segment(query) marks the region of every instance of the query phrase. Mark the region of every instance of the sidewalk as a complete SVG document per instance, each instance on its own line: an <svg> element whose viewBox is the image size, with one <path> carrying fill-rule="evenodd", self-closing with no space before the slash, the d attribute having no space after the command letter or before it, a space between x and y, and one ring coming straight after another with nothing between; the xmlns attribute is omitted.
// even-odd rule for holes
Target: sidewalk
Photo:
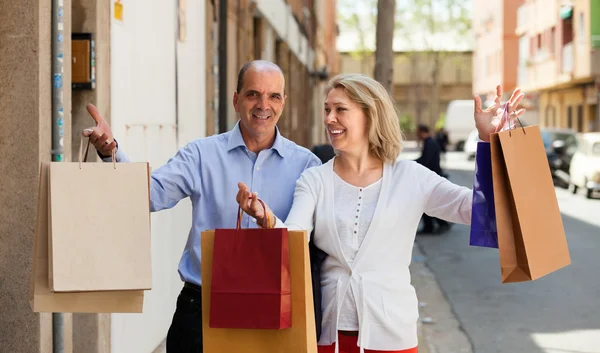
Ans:
<svg viewBox="0 0 600 353"><path fill-rule="evenodd" d="M416 290L419 301L419 311L420 315L418 328L419 340L419 353L473 353L471 343L461 327L444 295L439 287L433 274L426 265L426 259L421 252L417 244L415 244L413 252L413 259L410 268L412 279L412 283Z"/></svg>

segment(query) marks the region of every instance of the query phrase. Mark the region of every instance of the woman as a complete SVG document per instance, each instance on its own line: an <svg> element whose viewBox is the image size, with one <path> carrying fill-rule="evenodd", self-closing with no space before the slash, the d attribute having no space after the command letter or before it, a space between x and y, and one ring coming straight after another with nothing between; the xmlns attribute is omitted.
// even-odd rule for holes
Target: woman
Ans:
<svg viewBox="0 0 600 353"><path fill-rule="evenodd" d="M454 184L413 161L397 159L403 146L398 117L391 97L378 82L364 75L349 74L335 77L328 83L325 107L325 123L331 143L338 155L324 165L306 170L297 182L292 209L284 223L276 218L268 207L263 208L257 195L240 182L237 201L246 213L256 218L258 224L265 227L283 227L310 232L314 229L314 243L329 255L322 266L323 325L318 352L417 352L417 331L418 309L416 293L410 282L409 268L414 240L420 218L423 213L452 222L470 224L472 200L471 190ZM502 92L498 85L495 105L483 111L480 98L475 96L475 123L482 140L489 141L489 135L499 123L503 111L499 109ZM516 107L523 96L516 89L509 101L511 107ZM524 109L511 113L513 119L523 113ZM265 219L275 220L266 225Z"/></svg>

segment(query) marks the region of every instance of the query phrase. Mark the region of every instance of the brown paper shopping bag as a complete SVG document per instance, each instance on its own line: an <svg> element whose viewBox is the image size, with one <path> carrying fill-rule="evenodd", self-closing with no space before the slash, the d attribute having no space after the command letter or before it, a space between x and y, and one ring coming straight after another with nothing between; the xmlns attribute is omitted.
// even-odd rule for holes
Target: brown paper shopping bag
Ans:
<svg viewBox="0 0 600 353"><path fill-rule="evenodd" d="M150 231L149 182L149 163L95 163L82 163L86 157L82 155L80 146L79 162L57 162L49 163L48 186L50 289L56 292L121 290L143 290L150 289L152 285Z"/></svg>
<svg viewBox="0 0 600 353"><path fill-rule="evenodd" d="M233 329L211 328L209 324L214 239L215 231L206 231L201 234L202 264L202 300L203 332L203 348L205 353L233 353L237 352L252 353L317 353L317 345L315 331L315 323L313 306L312 287L307 233L303 231L289 231L289 254L292 310L292 324L290 328L284 330L268 329Z"/></svg>
<svg viewBox="0 0 600 353"><path fill-rule="evenodd" d="M570 257L561 216L539 127L534 125L491 134L491 152L493 181L498 237L498 242L502 279L502 283L529 281L537 279L570 264Z"/></svg>
<svg viewBox="0 0 600 353"><path fill-rule="evenodd" d="M144 291L140 290L126 291L75 292L54 293L50 291L49 280L49 231L48 188L49 164L45 163L41 165L38 195L37 218L33 251L32 272L30 280L30 306L34 312L59 312L82 313L141 313L143 309Z"/></svg>

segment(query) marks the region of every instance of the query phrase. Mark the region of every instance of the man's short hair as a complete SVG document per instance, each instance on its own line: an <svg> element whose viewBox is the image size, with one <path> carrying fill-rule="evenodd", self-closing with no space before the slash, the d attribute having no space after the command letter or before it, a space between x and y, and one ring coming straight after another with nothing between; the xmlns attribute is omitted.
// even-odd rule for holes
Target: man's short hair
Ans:
<svg viewBox="0 0 600 353"><path fill-rule="evenodd" d="M429 127L428 126L423 124L419 124L417 128L418 132L427 133L431 132L430 131Z"/></svg>
<svg viewBox="0 0 600 353"><path fill-rule="evenodd" d="M260 65L269 66L275 69L279 70L282 76L284 76L282 69L276 64L272 62L265 60L254 60L246 63L242 66L238 73L237 79L237 83L236 92L239 94L243 86L243 82L244 76L247 70L256 65Z"/></svg>

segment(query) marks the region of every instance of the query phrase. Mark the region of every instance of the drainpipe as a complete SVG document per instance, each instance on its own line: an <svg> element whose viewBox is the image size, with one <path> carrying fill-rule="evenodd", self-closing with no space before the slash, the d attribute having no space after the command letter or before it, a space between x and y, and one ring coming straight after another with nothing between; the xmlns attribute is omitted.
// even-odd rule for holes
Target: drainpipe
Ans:
<svg viewBox="0 0 600 353"><path fill-rule="evenodd" d="M213 16L212 46L213 44L212 53L212 61L211 66L212 68L211 73L213 77L213 94L212 105L214 110L213 123L213 131L208 135L219 134L219 104L220 100L219 91L219 30L219 23L217 10L217 0L211 0L212 8L214 9Z"/></svg>
<svg viewBox="0 0 600 353"><path fill-rule="evenodd" d="M222 133L227 131L228 92L227 89L227 16L227 6L228 0L219 0L219 29L218 33L219 37L219 63L218 67L219 75L218 91L219 97L219 107L218 111L219 117L219 132Z"/></svg>
<svg viewBox="0 0 600 353"><path fill-rule="evenodd" d="M52 161L60 162L65 160L64 155L64 119L63 96L63 62L64 56L63 52L64 36L64 0L52 0L52 18L51 22L52 30L52 55L51 59L52 65L52 148L51 152L52 156ZM62 313L52 313L52 320L53 353L64 353L64 317Z"/></svg>

